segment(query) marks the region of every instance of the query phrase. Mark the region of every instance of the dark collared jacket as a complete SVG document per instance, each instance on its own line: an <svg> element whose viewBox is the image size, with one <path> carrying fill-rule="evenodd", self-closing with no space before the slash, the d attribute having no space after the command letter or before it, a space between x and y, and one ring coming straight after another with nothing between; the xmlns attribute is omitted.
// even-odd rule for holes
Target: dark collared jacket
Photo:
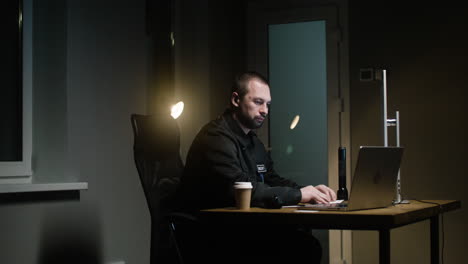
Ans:
<svg viewBox="0 0 468 264"><path fill-rule="evenodd" d="M224 114L203 127L194 140L189 151L179 189L178 197L186 209L193 210L235 206L233 184L239 181L250 181L253 185L251 206L256 207L275 207L296 204L301 200L300 186L294 182L279 176L273 169L273 163L263 144L252 130L246 135L237 122L233 118L230 110L226 110Z"/></svg>

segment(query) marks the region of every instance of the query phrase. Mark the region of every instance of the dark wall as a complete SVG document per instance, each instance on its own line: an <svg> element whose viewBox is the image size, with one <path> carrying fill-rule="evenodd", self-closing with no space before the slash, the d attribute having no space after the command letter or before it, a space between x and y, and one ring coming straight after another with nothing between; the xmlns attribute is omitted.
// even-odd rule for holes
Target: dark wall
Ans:
<svg viewBox="0 0 468 264"><path fill-rule="evenodd" d="M454 179L464 181L464 148L467 118L464 112L465 99L468 94L465 77L468 73L468 68L464 65L468 55L468 38L462 33L468 25L467 8L441 8L437 5L422 7L393 6L387 9L377 5L362 7L353 2L350 6L350 63L352 116L352 140L354 146L366 144L382 144L379 110L380 90L377 82L364 83L359 81L359 68L374 67L387 69L389 115L393 115L395 110L399 110L401 117L401 144L406 147L405 162L402 173L412 176L403 177L403 185L409 185L404 192L409 196L415 198L425 198L429 195L435 198L458 198L442 189L421 188L417 183L425 182L433 185L441 181L439 175L453 175Z"/></svg>
<svg viewBox="0 0 468 264"><path fill-rule="evenodd" d="M212 34L210 38L210 50L212 59L210 65L211 76L210 77L210 94L214 95L211 101L211 106L210 113L213 118L217 116L227 106L231 90L231 85L234 75L246 69L245 55L246 53L245 48L245 12L246 4L242 1L224 1L221 5L219 1L211 0L210 3L211 7L210 14L210 30Z"/></svg>
<svg viewBox="0 0 468 264"><path fill-rule="evenodd" d="M465 200L468 196L464 189L468 184L465 166L465 154L467 127L467 119L464 105L468 95L466 78L468 69L465 64L468 57L468 38L465 33L468 26L468 8L456 5L427 4L421 5L398 2L364 1L350 1L349 8L351 120L351 136L354 159L359 145L383 145L380 111L380 88L378 82L359 82L359 69L370 67L387 69L388 99L389 118L393 117L396 110L400 111L401 127L400 132L401 144L406 148L401 169L402 190L403 198L412 199L456 199ZM446 263L456 263L456 259L462 255L462 245L468 242L461 234L466 234L468 230L464 223L468 221L468 214L463 210L448 214L445 219ZM359 245L366 240L356 236L354 242L355 256L359 254ZM394 146L394 128L390 128L391 138L390 144Z"/></svg>
<svg viewBox="0 0 468 264"><path fill-rule="evenodd" d="M181 153L183 160L193 139L202 126L221 113L227 105L230 92L230 87L233 77L236 73L245 69L245 6L244 1L237 1L231 0L227 1L199 0L201 1L179 0L176 4L175 31L175 99L184 101L185 105L184 112L178 120L181 130Z"/></svg>

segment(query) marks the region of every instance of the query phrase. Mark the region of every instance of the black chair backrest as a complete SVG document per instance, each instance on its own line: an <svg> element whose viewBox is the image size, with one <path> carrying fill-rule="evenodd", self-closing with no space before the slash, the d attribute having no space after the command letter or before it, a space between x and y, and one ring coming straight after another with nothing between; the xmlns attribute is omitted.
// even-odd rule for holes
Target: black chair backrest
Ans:
<svg viewBox="0 0 468 264"><path fill-rule="evenodd" d="M144 192L152 217L162 211L169 210L170 204L179 182L183 169L183 164L180 155L180 134L177 122L167 114L167 117L162 116L131 114L131 121L134 134L134 156L135 162Z"/></svg>

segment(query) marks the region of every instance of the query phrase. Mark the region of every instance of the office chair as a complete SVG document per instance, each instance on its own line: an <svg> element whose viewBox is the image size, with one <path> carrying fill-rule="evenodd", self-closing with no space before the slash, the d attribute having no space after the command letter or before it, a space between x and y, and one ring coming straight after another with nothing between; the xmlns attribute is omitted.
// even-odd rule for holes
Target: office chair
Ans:
<svg viewBox="0 0 468 264"><path fill-rule="evenodd" d="M169 256L171 252L175 252L177 263L184 263L176 234L176 229L177 221L195 221L195 218L186 214L173 211L171 203L181 176L183 169L183 164L179 154L180 144L180 135L178 126L175 120L168 116L160 116L132 114L131 120L134 136L134 159L151 217L151 251L150 256L151 264L160 263L168 263L175 260Z"/></svg>

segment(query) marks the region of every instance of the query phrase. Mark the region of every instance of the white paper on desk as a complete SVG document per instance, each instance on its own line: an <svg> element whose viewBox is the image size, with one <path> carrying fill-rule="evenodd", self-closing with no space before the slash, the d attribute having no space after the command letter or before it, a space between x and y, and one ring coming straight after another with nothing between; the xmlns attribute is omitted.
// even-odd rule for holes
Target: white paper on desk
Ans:
<svg viewBox="0 0 468 264"><path fill-rule="evenodd" d="M308 205L306 204L308 203L304 204L293 205L287 206L283 206L283 208L300 208ZM337 204L342 202L345 200L336 200L329 203L330 204Z"/></svg>

